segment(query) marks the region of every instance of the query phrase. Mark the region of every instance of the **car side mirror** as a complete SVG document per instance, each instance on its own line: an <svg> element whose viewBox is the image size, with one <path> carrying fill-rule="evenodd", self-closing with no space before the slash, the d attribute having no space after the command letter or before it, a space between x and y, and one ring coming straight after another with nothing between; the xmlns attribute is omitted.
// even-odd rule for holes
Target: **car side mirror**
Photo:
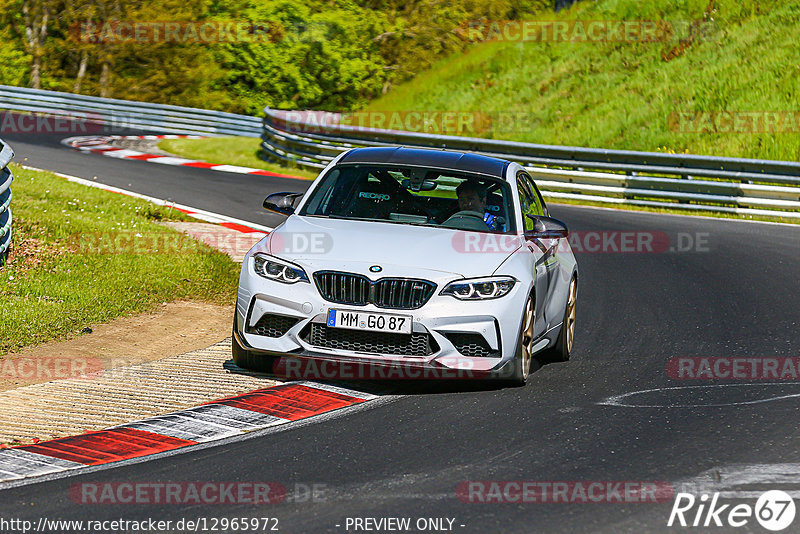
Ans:
<svg viewBox="0 0 800 534"><path fill-rule="evenodd" d="M530 214L525 214L525 216L534 222L534 229L525 231L525 238L529 240L534 239L554 239L565 238L569 235L569 231L565 223L557 219L551 217L534 215Z"/></svg>
<svg viewBox="0 0 800 534"><path fill-rule="evenodd" d="M304 195L304 193L277 192L267 196L263 203L263 208L269 211L284 215L290 215L294 213L294 204L296 200Z"/></svg>

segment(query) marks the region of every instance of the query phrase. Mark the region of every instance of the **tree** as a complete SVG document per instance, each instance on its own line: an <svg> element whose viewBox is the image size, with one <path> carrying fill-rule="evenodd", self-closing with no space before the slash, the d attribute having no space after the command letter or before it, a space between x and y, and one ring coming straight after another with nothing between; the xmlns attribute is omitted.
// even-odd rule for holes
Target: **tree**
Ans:
<svg viewBox="0 0 800 534"><path fill-rule="evenodd" d="M30 86L36 89L41 88L42 60L44 47L47 37L48 25L52 11L54 7L54 2L47 0L22 0L22 10L26 50L31 58Z"/></svg>

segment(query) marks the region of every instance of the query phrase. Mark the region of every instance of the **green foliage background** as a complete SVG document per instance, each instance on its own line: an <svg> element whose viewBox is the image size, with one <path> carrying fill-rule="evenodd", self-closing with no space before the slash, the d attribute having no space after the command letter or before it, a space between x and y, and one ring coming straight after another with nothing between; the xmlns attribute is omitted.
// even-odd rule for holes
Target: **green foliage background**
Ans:
<svg viewBox="0 0 800 534"><path fill-rule="evenodd" d="M478 44L464 52L439 61L434 67L369 103L366 110L389 111L412 109L478 111L511 119L480 135L500 139L548 144L617 149L684 152L710 155L800 161L800 135L796 126L800 96L800 4L795 0L603 0L578 2L567 10L532 17L541 21L601 21L605 20L665 21L685 31L656 42L619 41L571 42L497 42ZM719 112L754 112L758 116L773 112L786 113L783 126L775 131L756 127L734 131L712 124L683 132L673 121L675 116L706 117ZM694 23L696 32L685 30Z"/></svg>
<svg viewBox="0 0 800 534"><path fill-rule="evenodd" d="M105 86L105 96L257 114L267 105L277 108L309 108L341 111L354 109L432 65L437 60L468 45L460 28L468 21L484 18L505 19L524 17L550 7L550 0L480 0L456 1L406 0L311 0L304 2L285 0L0 0L0 84L29 85L32 53L42 54L42 89L72 91L82 57L87 53L87 69L79 92L94 95L103 94L101 67L106 62L110 75ZM86 20L98 24L113 21L194 21L249 22L268 25L270 38L259 42L177 43L156 42L92 43L76 38L75 27ZM50 12L46 41L41 47L33 47L26 42L23 2L32 13Z"/></svg>

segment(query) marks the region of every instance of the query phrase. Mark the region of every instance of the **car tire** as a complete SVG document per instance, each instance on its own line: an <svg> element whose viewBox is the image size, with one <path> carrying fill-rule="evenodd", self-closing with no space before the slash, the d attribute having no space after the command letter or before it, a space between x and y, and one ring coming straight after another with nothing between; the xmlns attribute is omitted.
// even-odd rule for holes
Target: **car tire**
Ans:
<svg viewBox="0 0 800 534"><path fill-rule="evenodd" d="M531 353L531 349L534 343L533 331L535 320L535 301L533 293L526 302L521 323L519 336L513 362L511 377L508 381L510 385L519 386L524 386L527 382L529 375L541 367L539 360Z"/></svg>
<svg viewBox="0 0 800 534"><path fill-rule="evenodd" d="M232 357L234 363L240 368L247 370L269 373L273 373L274 364L278 358L254 353L247 350L239 344L236 333L236 324L237 318L235 313L233 332L231 341Z"/></svg>
<svg viewBox="0 0 800 534"><path fill-rule="evenodd" d="M544 355L548 363L567 362L570 358L574 342L575 324L575 312L577 300L577 279L574 275L570 283L563 321L561 330L554 346L546 351Z"/></svg>

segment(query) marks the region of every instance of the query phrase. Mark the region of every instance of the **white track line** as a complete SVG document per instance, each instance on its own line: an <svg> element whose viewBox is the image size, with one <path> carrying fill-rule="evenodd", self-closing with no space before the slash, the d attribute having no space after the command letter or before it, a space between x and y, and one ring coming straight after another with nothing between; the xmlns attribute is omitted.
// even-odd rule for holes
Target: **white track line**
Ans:
<svg viewBox="0 0 800 534"><path fill-rule="evenodd" d="M77 183L91 187L121 194L145 200L161 206L172 207L189 214L195 218L209 222L216 223L226 222L233 223L248 227L257 230L265 232L271 232L274 228L247 221L169 201L141 194L124 189L65 174L29 166L21 165L21 167L30 170L45 172L49 172L72 182Z"/></svg>

